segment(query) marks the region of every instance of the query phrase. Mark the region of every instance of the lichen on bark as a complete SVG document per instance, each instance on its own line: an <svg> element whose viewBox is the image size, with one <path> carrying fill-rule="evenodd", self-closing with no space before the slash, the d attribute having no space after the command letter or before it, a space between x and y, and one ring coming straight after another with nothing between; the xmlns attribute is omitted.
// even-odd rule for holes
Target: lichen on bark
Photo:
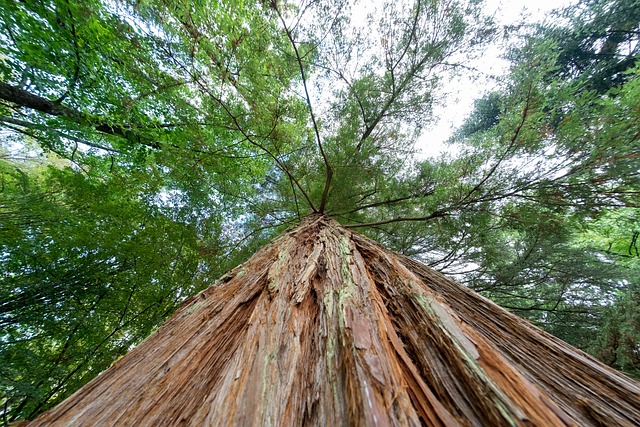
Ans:
<svg viewBox="0 0 640 427"><path fill-rule="evenodd" d="M308 217L255 254L250 260L213 286L189 300L154 335L60 405L31 422L29 426L96 425L271 425L275 426L324 425L535 426L599 425L604 418L610 425L633 426L640 420L640 388L638 384L421 264L387 250L325 216L316 214Z"/></svg>

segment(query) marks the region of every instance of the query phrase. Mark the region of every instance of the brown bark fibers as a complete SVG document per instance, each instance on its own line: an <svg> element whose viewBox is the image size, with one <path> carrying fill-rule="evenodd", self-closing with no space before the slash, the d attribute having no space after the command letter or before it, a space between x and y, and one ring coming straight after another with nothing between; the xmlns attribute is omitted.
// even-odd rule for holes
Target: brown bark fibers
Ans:
<svg viewBox="0 0 640 427"><path fill-rule="evenodd" d="M326 216L312 215L290 229L208 289L185 302L175 315L142 344L62 403L27 425L32 426L187 426L419 426L640 426L640 385L420 263L384 249L363 236L343 228Z"/></svg>

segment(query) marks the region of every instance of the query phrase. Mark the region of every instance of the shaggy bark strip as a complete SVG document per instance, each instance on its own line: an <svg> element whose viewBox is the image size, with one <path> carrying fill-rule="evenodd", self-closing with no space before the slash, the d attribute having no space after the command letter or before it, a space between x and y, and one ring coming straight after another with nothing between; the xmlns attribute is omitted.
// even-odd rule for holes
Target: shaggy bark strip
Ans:
<svg viewBox="0 0 640 427"><path fill-rule="evenodd" d="M386 250L362 236L345 229L326 216L312 215L273 241L210 288L184 303L178 312L154 334L118 362L58 406L31 422L29 426L108 425L276 426L325 425L362 426L632 426L640 424L640 385L419 263Z"/></svg>

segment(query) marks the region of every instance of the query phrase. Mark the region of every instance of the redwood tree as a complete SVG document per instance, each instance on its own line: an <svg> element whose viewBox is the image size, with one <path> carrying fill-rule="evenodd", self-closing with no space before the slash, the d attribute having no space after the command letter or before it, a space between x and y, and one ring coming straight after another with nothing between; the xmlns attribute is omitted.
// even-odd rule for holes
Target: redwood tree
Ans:
<svg viewBox="0 0 640 427"><path fill-rule="evenodd" d="M149 338L104 373L28 426L165 425L275 425L288 426L311 425L548 426L636 425L640 418L640 385L420 263L387 250L321 214L311 214L204 291L186 301L176 314Z"/></svg>
<svg viewBox="0 0 640 427"><path fill-rule="evenodd" d="M542 327L630 373L638 372L637 281L640 273L637 230L639 87L637 78L638 2L583 1L572 11L574 19L538 28L510 28L504 41L478 1L437 0L391 1L379 5L342 1L150 1L0 0L0 136L3 149L0 161L0 269L0 400L5 422L33 417L64 399L120 357L167 318L184 299L204 289L290 226L311 215L326 215L392 249L450 275ZM511 71L471 116L453 141L457 154L419 160L415 143L433 119L432 109L444 93L444 82L472 68L470 60L491 41L510 45ZM456 393L444 405L455 417Z"/></svg>

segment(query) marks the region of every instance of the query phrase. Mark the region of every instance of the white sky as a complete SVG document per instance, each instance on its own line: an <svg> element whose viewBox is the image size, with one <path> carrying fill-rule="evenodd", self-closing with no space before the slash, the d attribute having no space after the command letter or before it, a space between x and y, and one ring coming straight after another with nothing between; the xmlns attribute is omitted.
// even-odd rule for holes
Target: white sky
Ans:
<svg viewBox="0 0 640 427"><path fill-rule="evenodd" d="M450 94L439 106L434 107L434 115L439 119L431 126L424 131L417 144L417 148L422 152L422 157L436 156L440 153L454 148L445 145L445 141L449 138L454 130L461 125L465 118L473 110L473 101L479 98L494 86L489 79L472 82L471 76L467 75L458 79L451 81L442 89ZM524 21L530 23L543 21L549 14L551 10L575 3L571 0L486 0L487 14L495 14L495 18L498 24L505 25ZM488 47L480 60L471 65L478 68L480 72L490 76L501 76L507 71L508 63L500 58L502 51L498 45Z"/></svg>

